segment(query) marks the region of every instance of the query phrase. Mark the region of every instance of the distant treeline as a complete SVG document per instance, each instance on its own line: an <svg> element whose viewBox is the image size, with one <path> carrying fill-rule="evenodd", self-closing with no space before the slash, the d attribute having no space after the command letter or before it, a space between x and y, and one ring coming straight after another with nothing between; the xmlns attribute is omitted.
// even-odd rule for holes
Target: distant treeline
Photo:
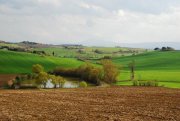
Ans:
<svg viewBox="0 0 180 121"><path fill-rule="evenodd" d="M68 69L66 68L58 68L53 71L52 74L57 75L59 75L69 77L74 77L79 78L87 82L92 83L98 86L99 84L100 86L100 82L102 79L102 70L100 68L96 68L93 66L89 64L88 64L81 66L77 68L72 68Z"/></svg>
<svg viewBox="0 0 180 121"><path fill-rule="evenodd" d="M162 51L174 51L175 49L171 47L165 47L159 48L157 47L153 50L159 51L157 50Z"/></svg>
<svg viewBox="0 0 180 121"><path fill-rule="evenodd" d="M71 69L63 68L58 68L54 69L51 73L55 75L65 76L70 77L76 77L81 79L87 82L92 83L98 86L99 85L101 84L101 80L102 81L109 83L113 83L116 82L116 78L119 73L118 69L117 68L112 62L111 60L102 60L101 63L103 67L104 68L100 68L92 65L93 64L87 63L77 68L69 68Z"/></svg>
<svg viewBox="0 0 180 121"><path fill-rule="evenodd" d="M25 52L37 54L42 55L48 55L44 52L46 51L41 51L33 50L33 51L29 49L25 48L15 47L4 46L0 46L0 49L6 49L10 51L21 52Z"/></svg>

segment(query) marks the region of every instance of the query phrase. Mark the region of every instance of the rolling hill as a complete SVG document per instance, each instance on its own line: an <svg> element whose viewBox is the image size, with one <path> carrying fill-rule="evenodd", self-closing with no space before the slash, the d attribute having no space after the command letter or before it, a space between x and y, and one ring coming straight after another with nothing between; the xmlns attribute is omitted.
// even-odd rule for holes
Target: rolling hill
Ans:
<svg viewBox="0 0 180 121"><path fill-rule="evenodd" d="M40 64L44 66L47 71L52 69L58 66L59 67L76 67L82 64L82 62L75 59L69 58L61 58L46 56L42 56L29 53L20 52L16 52L0 50L0 74L11 74L26 73L30 73L33 64Z"/></svg>
<svg viewBox="0 0 180 121"><path fill-rule="evenodd" d="M113 60L116 64L120 64L125 65L126 70L128 68L128 64L134 60L135 62L136 70L161 70L165 71L178 70L176 71L180 70L180 51L168 51L164 52L160 51L152 52L150 52L137 55L133 56L119 57L113 59Z"/></svg>
<svg viewBox="0 0 180 121"><path fill-rule="evenodd" d="M118 79L117 85L132 85L132 82L128 81L130 80L130 68L129 70L128 65L133 59L135 62L135 79L138 80L155 80L159 81L160 85L164 85L168 87L173 87L180 88L180 51L169 51L163 52L158 51L154 52L149 52L132 56L117 57L113 58L113 62L118 66L121 67L120 72ZM30 73L33 64L40 64L44 66L46 71L48 71L56 67L77 67L84 63L74 58L64 58L48 56L42 56L34 54L22 52L15 52L3 50L0 50L0 74L13 74L26 73Z"/></svg>
<svg viewBox="0 0 180 121"><path fill-rule="evenodd" d="M130 72L128 66L128 64L134 60L135 62L135 79L138 80L155 80L159 81L160 84L163 85L171 87L176 87L180 88L180 51L168 51L164 52L158 51L156 52L150 52L133 56L123 57L114 58L113 61L116 65L120 66L121 65L123 69L122 70L119 76L119 80L123 81L125 82L119 82L117 83L121 85L125 85L132 84L126 80L129 80L130 78Z"/></svg>

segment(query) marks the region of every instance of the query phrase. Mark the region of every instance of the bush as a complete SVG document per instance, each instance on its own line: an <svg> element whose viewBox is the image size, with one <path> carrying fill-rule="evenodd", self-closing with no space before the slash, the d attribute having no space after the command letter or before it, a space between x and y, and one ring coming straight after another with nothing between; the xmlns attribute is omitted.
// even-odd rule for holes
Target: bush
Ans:
<svg viewBox="0 0 180 121"><path fill-rule="evenodd" d="M171 47L162 47L162 49L160 50L165 51L174 51L175 49Z"/></svg>
<svg viewBox="0 0 180 121"><path fill-rule="evenodd" d="M87 83L85 81L81 81L83 82L80 82L79 86L84 88L87 87Z"/></svg>
<svg viewBox="0 0 180 121"><path fill-rule="evenodd" d="M118 69L113 63L111 60L102 60L103 69L104 73L103 80L108 83L113 83L117 81L116 79L118 75L119 74Z"/></svg>
<svg viewBox="0 0 180 121"><path fill-rule="evenodd" d="M66 69L62 68L57 68L50 74L58 75L62 76L75 77L79 78L87 82L92 83L98 86L100 85L100 81L104 81L108 83L112 83L116 82L116 79L119 73L118 68L113 64L111 60L104 60L100 63L103 65L103 68L100 68L96 67L89 63L85 63L87 64L81 66L77 68L70 68Z"/></svg>
<svg viewBox="0 0 180 121"><path fill-rule="evenodd" d="M32 51L32 53L42 55L46 55L46 52L44 51L39 51L36 50Z"/></svg>
<svg viewBox="0 0 180 121"><path fill-rule="evenodd" d="M42 65L38 64L34 65L33 64L32 71L33 73L38 74L39 74L39 73L44 71L44 67Z"/></svg>
<svg viewBox="0 0 180 121"><path fill-rule="evenodd" d="M60 68L55 69L52 73L52 74L64 76L73 77L81 78L81 79L86 81L87 82L95 84L98 86L99 86L101 79L102 81L103 72L101 68L94 67L94 66L88 63L85 63L87 64L81 66L77 68L66 69Z"/></svg>
<svg viewBox="0 0 180 121"><path fill-rule="evenodd" d="M94 52L98 54L103 54L103 52L97 49L94 51Z"/></svg>
<svg viewBox="0 0 180 121"><path fill-rule="evenodd" d="M161 50L161 49L157 47L153 49L156 51Z"/></svg>
<svg viewBox="0 0 180 121"><path fill-rule="evenodd" d="M142 86L155 87L159 86L158 82L156 81L133 81L133 86Z"/></svg>
<svg viewBox="0 0 180 121"><path fill-rule="evenodd" d="M133 82L133 86L138 86L139 84L139 82L135 80Z"/></svg>
<svg viewBox="0 0 180 121"><path fill-rule="evenodd" d="M104 56L103 60L104 59L112 59L112 57L110 56Z"/></svg>

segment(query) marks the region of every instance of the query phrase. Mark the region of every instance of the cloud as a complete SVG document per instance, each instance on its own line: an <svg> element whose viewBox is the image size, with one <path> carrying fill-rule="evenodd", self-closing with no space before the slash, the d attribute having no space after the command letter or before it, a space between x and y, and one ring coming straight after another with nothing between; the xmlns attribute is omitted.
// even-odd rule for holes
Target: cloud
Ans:
<svg viewBox="0 0 180 121"><path fill-rule="evenodd" d="M58 44L65 43L89 43L97 41L107 45L108 42L126 43L149 42L173 41L180 42L180 36L178 32L180 31L180 0L157 0L159 1L151 0L92 0L28 0L24 1L20 0L0 0L0 39L4 40L13 41L20 41L25 40L49 43L54 43Z"/></svg>

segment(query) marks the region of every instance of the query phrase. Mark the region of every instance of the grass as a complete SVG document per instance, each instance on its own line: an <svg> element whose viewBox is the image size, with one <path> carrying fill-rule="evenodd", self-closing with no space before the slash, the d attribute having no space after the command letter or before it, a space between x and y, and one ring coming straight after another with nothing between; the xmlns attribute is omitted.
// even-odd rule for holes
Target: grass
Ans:
<svg viewBox="0 0 180 121"><path fill-rule="evenodd" d="M66 49L61 47L57 48L59 47L51 47L47 48L39 48L34 50L36 50L45 51L47 54L52 55L53 52L55 52L55 55L61 57L65 57L63 56L70 57L74 57L78 54L77 53L76 51L78 50L72 49Z"/></svg>
<svg viewBox="0 0 180 121"><path fill-rule="evenodd" d="M19 45L10 43L0 43L0 46L4 46L13 47L21 47Z"/></svg>
<svg viewBox="0 0 180 121"><path fill-rule="evenodd" d="M169 52L150 52L133 56L119 57L113 59L114 63L116 63L118 65L123 65L126 70L128 69L128 64L134 60L135 60L136 71L137 70L155 70L159 71L163 70L168 71L175 70L179 71L180 69L180 51L173 51Z"/></svg>
<svg viewBox="0 0 180 121"><path fill-rule="evenodd" d="M118 66L122 68L118 77L118 80L117 85L132 85L132 82L128 81L129 79L130 81L130 72L128 66L129 63L133 60L135 60L135 79L138 80L156 80L160 83L158 84L165 86L165 87L180 88L180 51L160 52L149 52L137 55L132 56L116 57L113 58L113 62ZM44 66L46 70L47 71L48 71L56 67L65 67L69 68L76 67L84 63L73 58L64 58L48 56L42 56L28 53L18 52L14 52L2 50L0 50L0 73L3 74L12 74L25 73L29 73L31 72L31 68L33 64L40 64ZM66 53L72 54L72 55L76 53L76 50L70 50L66 52L63 48L53 48L57 51L54 53L60 53L66 55ZM50 48L46 48L48 53L52 53L53 49ZM100 48L98 49L103 49L107 51L114 50L110 48ZM89 52L94 48L86 48L88 53ZM44 51L45 48L40 48ZM68 52L71 51L73 52Z"/></svg>
<svg viewBox="0 0 180 121"><path fill-rule="evenodd" d="M180 88L180 51L173 51L169 52L150 52L138 55L132 56L123 57L115 58L113 60L115 64L119 66L120 64L123 68L123 72L122 70L118 78L118 80L120 80L121 81L116 84L118 85L133 85L127 80L130 80L130 72L128 66L129 63L133 61L131 60L135 60L135 80L155 80L159 81L160 85L164 85L166 87Z"/></svg>
<svg viewBox="0 0 180 121"><path fill-rule="evenodd" d="M79 61L75 60L77 59L61 58L46 56L42 56L29 53L17 52L6 51L0 50L0 73L3 74L11 74L26 73L30 73L31 71L32 65L36 64L40 64L44 66L46 71L48 71L56 67L77 67L83 63L84 62Z"/></svg>
<svg viewBox="0 0 180 121"><path fill-rule="evenodd" d="M83 53L79 53L78 51L79 49L67 49L63 47L50 47L46 48L38 48L34 50L36 50L45 51L47 54L52 55L53 52L55 52L55 55L61 57L70 57L72 58L77 57L94 58L101 58L105 56L117 56L128 55L132 55L132 53L119 53L120 50L125 51L131 50L134 51L138 51L140 53L144 52L146 50L142 49L135 49L123 48L107 47L85 47L82 49ZM94 52L96 49L102 52L104 54L98 54ZM115 52L117 53L114 53Z"/></svg>

